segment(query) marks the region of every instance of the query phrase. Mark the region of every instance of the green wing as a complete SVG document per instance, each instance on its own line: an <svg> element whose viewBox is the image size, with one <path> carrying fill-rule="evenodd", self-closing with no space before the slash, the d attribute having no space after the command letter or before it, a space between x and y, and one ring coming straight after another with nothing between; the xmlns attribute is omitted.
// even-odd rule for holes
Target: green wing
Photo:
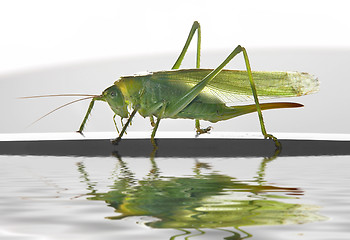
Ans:
<svg viewBox="0 0 350 240"><path fill-rule="evenodd" d="M305 95L318 91L319 87L319 83L317 78L307 73L291 72L252 72L254 81L256 85L257 91L259 98L269 98L292 97ZM208 97L217 98L226 103L234 103L248 101L252 99L252 94L247 72L246 71L232 70L222 70L206 87L203 91ZM185 85L194 86L212 71L212 69L182 69L180 70L163 71L151 73L152 77L152 81L167 81L176 85L187 84Z"/></svg>

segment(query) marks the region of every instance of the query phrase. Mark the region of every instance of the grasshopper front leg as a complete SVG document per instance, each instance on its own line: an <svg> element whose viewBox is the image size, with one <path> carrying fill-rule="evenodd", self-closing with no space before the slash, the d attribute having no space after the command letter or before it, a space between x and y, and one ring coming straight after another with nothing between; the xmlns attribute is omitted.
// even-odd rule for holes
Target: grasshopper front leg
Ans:
<svg viewBox="0 0 350 240"><path fill-rule="evenodd" d="M81 134L82 135L83 135L83 131L85 127L85 125L93 108L94 104L96 100L100 100L98 99L100 98L94 97L91 101L89 105L88 109L82 122L80 126L78 131L77 132Z"/></svg>

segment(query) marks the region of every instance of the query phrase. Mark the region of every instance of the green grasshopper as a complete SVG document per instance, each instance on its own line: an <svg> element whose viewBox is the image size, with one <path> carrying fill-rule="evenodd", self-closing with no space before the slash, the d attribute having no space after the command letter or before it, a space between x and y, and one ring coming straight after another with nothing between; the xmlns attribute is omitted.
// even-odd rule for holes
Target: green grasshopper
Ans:
<svg viewBox="0 0 350 240"><path fill-rule="evenodd" d="M211 127L201 129L199 120L214 122L230 119L238 116L254 112L258 113L261 131L265 138L272 139L279 150L281 145L276 137L267 133L263 119L262 110L270 109L303 107L300 103L283 102L267 103L259 104L258 95L264 98L291 97L304 95L318 91L318 79L308 73L288 72L252 72L246 49L238 45L216 69L200 69L201 33L200 24L195 20L184 47L178 58L170 71L162 71L139 75L121 77L110 87L103 91L101 95L92 95L80 100L92 98L86 114L78 131L82 134L86 123L96 101L106 101L115 114L113 120L116 127L115 117L128 118L117 138L111 141L116 145L120 140L137 112L144 117L149 117L153 128L151 139L152 144L156 147L155 136L161 119L168 118L177 118L194 119L197 135L209 132ZM181 63L197 30L197 45L196 68L179 70ZM235 56L242 51L247 71L229 70L222 70ZM252 94L255 104L249 105L229 106L226 104L249 100ZM129 114L128 107L134 110Z"/></svg>

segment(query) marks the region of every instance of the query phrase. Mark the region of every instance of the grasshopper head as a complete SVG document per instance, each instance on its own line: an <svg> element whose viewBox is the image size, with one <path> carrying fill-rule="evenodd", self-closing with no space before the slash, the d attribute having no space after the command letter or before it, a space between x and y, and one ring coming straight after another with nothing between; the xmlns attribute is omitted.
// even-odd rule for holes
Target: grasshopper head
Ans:
<svg viewBox="0 0 350 240"><path fill-rule="evenodd" d="M121 91L116 85L114 85L104 90L101 96L101 100L103 100L107 102L115 114L116 114L123 118L127 118L129 114L127 108L127 104Z"/></svg>

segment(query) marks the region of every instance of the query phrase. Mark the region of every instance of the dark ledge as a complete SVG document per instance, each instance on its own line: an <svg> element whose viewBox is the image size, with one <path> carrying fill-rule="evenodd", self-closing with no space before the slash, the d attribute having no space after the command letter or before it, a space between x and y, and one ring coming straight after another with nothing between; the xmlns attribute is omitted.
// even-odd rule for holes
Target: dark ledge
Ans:
<svg viewBox="0 0 350 240"><path fill-rule="evenodd" d="M145 157L149 156L153 149L149 139L124 139L116 146L111 144L109 140L56 140L34 141L4 141L0 142L0 155L35 155L58 156L87 156L91 157L102 156L109 156L114 152L118 152L120 156L141 157ZM159 148L157 152L157 157L268 157L273 155L275 148L272 141L260 139L158 139L158 144ZM350 155L350 141L299 140L281 140L282 146L282 150L279 156L311 156L334 155Z"/></svg>

